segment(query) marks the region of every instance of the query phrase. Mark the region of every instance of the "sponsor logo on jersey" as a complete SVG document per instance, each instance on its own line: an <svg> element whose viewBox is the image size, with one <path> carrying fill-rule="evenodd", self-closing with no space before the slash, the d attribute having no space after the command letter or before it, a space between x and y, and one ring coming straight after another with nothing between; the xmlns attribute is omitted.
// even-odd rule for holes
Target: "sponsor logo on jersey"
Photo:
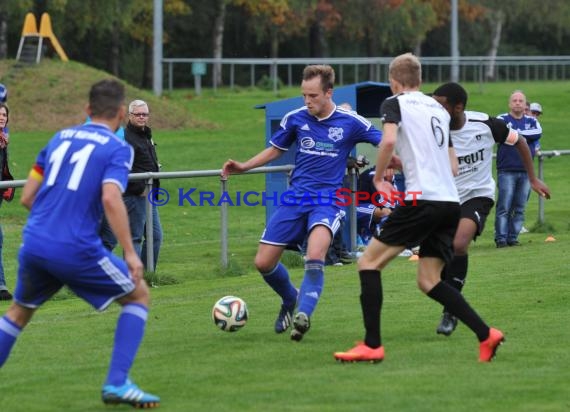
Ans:
<svg viewBox="0 0 570 412"><path fill-rule="evenodd" d="M459 165L467 164L468 165L484 160L484 149L481 149L476 152L462 156L458 156L458 161Z"/></svg>
<svg viewBox="0 0 570 412"><path fill-rule="evenodd" d="M330 143L320 142L316 142L315 147L320 150L330 151L334 151L335 147L334 144Z"/></svg>
<svg viewBox="0 0 570 412"><path fill-rule="evenodd" d="M300 140L300 144L302 148L309 149L313 148L315 145L315 141L311 138L313 137L302 137Z"/></svg>
<svg viewBox="0 0 570 412"><path fill-rule="evenodd" d="M316 141L309 137L303 137L300 142L299 152L310 155L322 156L326 156L335 158L339 155L338 151L335 147L335 143L331 143ZM306 140L310 138L310 141Z"/></svg>

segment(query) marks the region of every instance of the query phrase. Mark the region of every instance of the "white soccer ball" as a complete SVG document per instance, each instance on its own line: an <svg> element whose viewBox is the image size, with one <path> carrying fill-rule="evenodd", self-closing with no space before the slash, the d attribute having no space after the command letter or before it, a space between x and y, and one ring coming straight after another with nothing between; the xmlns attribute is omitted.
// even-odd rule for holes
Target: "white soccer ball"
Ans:
<svg viewBox="0 0 570 412"><path fill-rule="evenodd" d="M219 327L222 330L228 332L235 332L242 328L246 323L248 319L248 310L245 301L238 297L234 296L225 296L218 300L214 305L212 309L212 319L215 325Z"/></svg>

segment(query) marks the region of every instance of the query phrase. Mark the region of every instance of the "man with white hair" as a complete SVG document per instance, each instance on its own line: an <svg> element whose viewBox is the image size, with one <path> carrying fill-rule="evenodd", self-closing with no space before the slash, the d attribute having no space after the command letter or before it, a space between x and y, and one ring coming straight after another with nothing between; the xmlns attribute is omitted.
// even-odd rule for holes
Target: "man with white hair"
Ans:
<svg viewBox="0 0 570 412"><path fill-rule="evenodd" d="M123 197L128 212L130 228L134 246L147 270L155 270L162 241L162 229L157 208L153 204L153 268L148 268L147 263L147 248L145 236L146 210L147 198L149 194L144 180L129 181ZM128 122L125 128L125 140L134 148L134 161L132 166L131 173L159 172L159 165L154 142L152 138L152 131L149 125L150 112L148 104L142 100L133 100L128 107ZM105 246L111 250L116 246L116 240L109 237L107 232L104 241ZM152 189L158 189L159 181L155 178Z"/></svg>

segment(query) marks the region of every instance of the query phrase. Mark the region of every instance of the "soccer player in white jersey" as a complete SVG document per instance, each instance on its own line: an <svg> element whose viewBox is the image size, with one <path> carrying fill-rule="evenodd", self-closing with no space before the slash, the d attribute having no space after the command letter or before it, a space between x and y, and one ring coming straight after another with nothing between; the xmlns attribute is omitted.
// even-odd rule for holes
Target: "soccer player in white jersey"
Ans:
<svg viewBox="0 0 570 412"><path fill-rule="evenodd" d="M419 288L428 296L447 308L475 333L480 343L479 361L487 362L492 359L498 346L504 339L503 333L497 329L489 327L477 314L458 291L441 280L441 272L446 262L452 261L453 253L452 243L460 215L459 197L454 180L455 155L449 140L449 114L437 101L419 91L421 83L421 64L415 55L408 53L396 57L389 65L389 81L394 96L385 100L381 107L381 117L383 124L383 139L379 148L376 166L375 184L378 190L388 194L393 187L382 178L394 151L400 156L406 181L407 195L404 200L412 200L410 192L418 192L416 207L409 202L396 208L388 218L379 234L372 239L358 262L361 291L360 297L365 329L365 340L345 352L337 352L333 354L338 361L359 362L378 362L384 359L380 325L383 296L380 271L405 248L420 245L417 281Z"/></svg>
<svg viewBox="0 0 570 412"><path fill-rule="evenodd" d="M293 321L292 340L299 342L310 327L310 317L315 309L323 289L325 256L344 213L338 203L342 201L335 191L341 189L348 156L356 144L364 141L377 146L381 139L381 133L368 120L349 110L338 108L333 101L334 70L329 65L311 65L304 68L301 88L305 105L286 114L270 141L270 146L245 162L239 162L231 159L223 164L222 177L234 173L240 173L265 164L277 158L292 146L296 148L295 165L290 181L290 190L293 194L287 204L280 204L268 222L262 236L255 259L255 265L265 281L283 300L274 328L276 333L284 333ZM287 270L279 260L286 247L300 247L308 233L308 238L305 262L305 273L299 292L292 283ZM297 313L293 317L297 301Z"/></svg>
<svg viewBox="0 0 570 412"><path fill-rule="evenodd" d="M470 243L482 233L488 215L494 204L495 192L495 182L492 176L492 157L495 144L513 145L519 154L527 174L532 189L540 195L549 198L550 194L548 187L535 176L531 153L525 138L507 126L504 120L483 113L465 110L468 97L464 88L457 83L452 82L441 85L431 94L451 115L450 134L457 157L459 169L455 181L459 194L461 209L461 218L453 241L454 251L454 258L444 269L442 276L450 285L461 291L465 283L468 269L468 250ZM436 330L438 334L450 335L457 326L457 319L444 308L442 319Z"/></svg>
<svg viewBox="0 0 570 412"><path fill-rule="evenodd" d="M103 80L93 85L90 91L87 113L92 119L91 123L64 129L56 133L40 153L23 189L21 202L30 212L23 234L23 241L19 253L19 269L13 303L0 321L0 367L4 364L17 338L37 309L65 285L96 309L102 311L116 300L122 307L116 327L114 346L107 378L102 390L102 402L113 404L123 403L142 408L151 408L159 405L160 398L143 391L130 381L128 374L142 340L148 314L149 290L143 278L143 265L133 246L128 223L128 217L121 195L126 186L133 159L133 149L114 134L125 116L125 88L117 80ZM103 211L124 252L125 262L104 248L98 232Z"/></svg>

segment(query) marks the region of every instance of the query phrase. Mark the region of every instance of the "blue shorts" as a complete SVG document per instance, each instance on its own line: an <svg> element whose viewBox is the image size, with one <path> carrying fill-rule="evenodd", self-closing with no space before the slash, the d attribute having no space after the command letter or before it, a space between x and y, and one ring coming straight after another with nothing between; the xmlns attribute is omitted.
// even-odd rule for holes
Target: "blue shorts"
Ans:
<svg viewBox="0 0 570 412"><path fill-rule="evenodd" d="M14 294L14 300L22 306L30 308L37 308L49 299L65 285L69 287L75 294L93 306L97 310L103 310L115 300L133 291L135 287L125 262L102 247L96 254L85 254L74 257L66 255L63 251L51 253L49 258L44 257L33 254L23 246L19 253L19 265L17 282Z"/></svg>
<svg viewBox="0 0 570 412"><path fill-rule="evenodd" d="M340 207L333 204L329 205L320 205L316 207L313 205L279 205L272 215L260 240L261 243L286 247L300 249L308 233L317 225L322 225L328 228L331 233L331 241L340 226L340 223L345 214Z"/></svg>

